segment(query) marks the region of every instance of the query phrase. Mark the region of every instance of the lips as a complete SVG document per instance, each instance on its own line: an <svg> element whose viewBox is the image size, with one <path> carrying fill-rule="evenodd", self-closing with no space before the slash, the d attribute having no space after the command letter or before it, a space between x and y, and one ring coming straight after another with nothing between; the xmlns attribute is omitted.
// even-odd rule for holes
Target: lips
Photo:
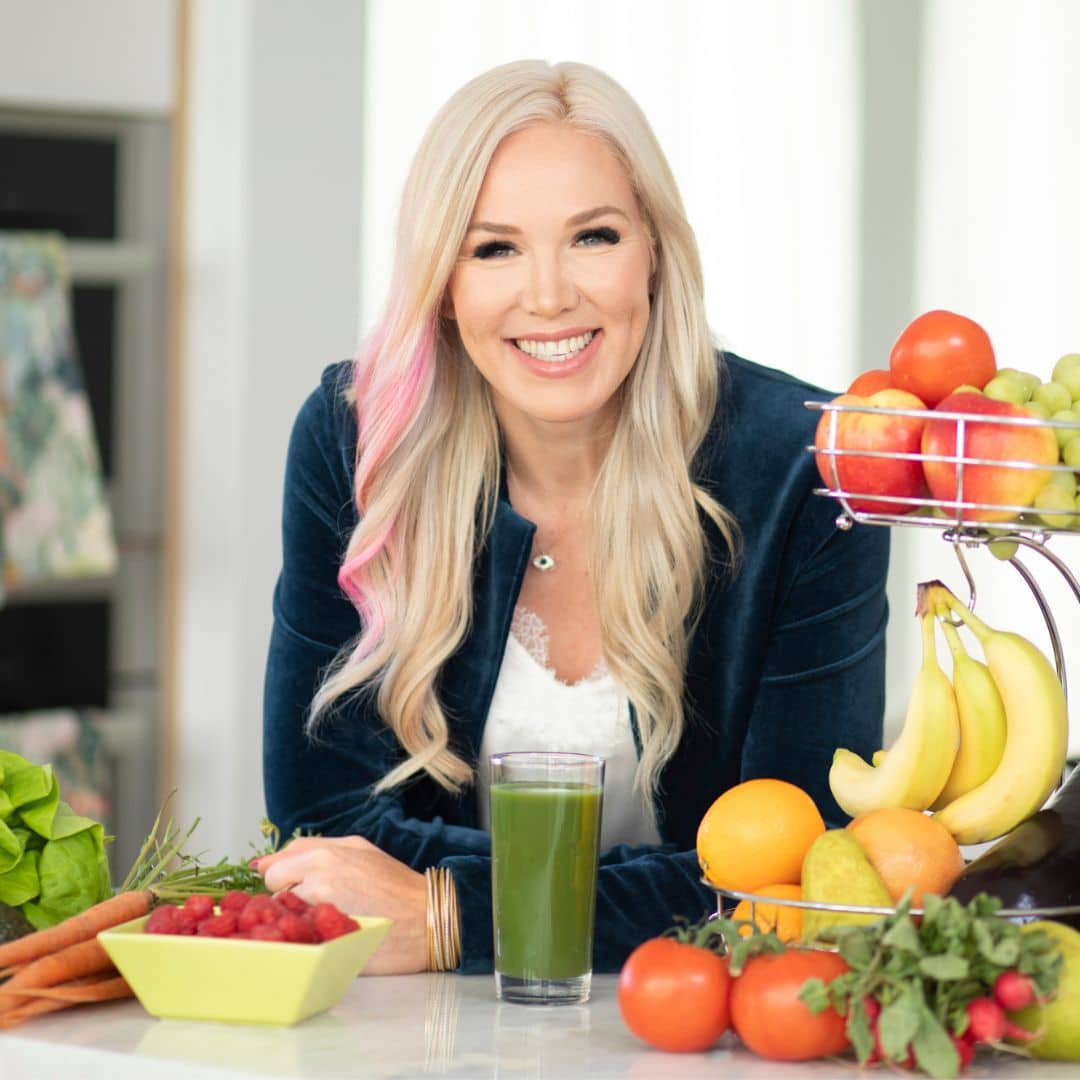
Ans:
<svg viewBox="0 0 1080 1080"><path fill-rule="evenodd" d="M514 339L514 345L521 351L532 357L550 363L560 363L572 359L586 348L592 340L596 332L591 330L581 334L555 339L520 338Z"/></svg>
<svg viewBox="0 0 1080 1080"><path fill-rule="evenodd" d="M575 335L543 341L536 338L511 339L506 342L513 354L533 374L546 378L561 378L573 375L587 366L599 350L604 334L601 328ZM586 342L583 347L574 348L584 338ZM543 347L543 355L537 355L529 351L530 347L538 354ZM546 355L549 344L552 348L551 356ZM567 352L555 352L554 349L565 349Z"/></svg>

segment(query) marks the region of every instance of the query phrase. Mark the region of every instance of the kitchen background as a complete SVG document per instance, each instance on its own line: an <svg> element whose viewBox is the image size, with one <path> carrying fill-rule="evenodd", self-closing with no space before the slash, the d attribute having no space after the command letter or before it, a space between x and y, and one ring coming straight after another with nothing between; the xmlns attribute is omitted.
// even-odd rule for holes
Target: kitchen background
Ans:
<svg viewBox="0 0 1080 1080"><path fill-rule="evenodd" d="M177 820L201 819L196 846L215 856L245 854L262 819L260 703L272 588L279 562L278 515L285 444L294 414L324 365L349 355L378 310L387 284L394 210L409 158L431 114L463 81L494 64L525 56L585 60L614 74L641 102L671 160L704 256L709 317L720 340L743 354L839 391L860 369L886 366L891 341L917 312L947 306L981 321L994 340L1000 362L1047 376L1059 354L1080 350L1080 98L1074 64L1080 49L1080 5L1068 0L554 0L541 5L513 0L36 0L0 0L0 235L57 230L66 242L48 250L77 342L77 361L88 395L98 446L83 456L92 480L99 460L117 554L84 560L79 576L11 576L0 604L0 745L56 752L74 785L107 796L116 866L126 868L167 791ZM962 591L958 562L938 535L894 529L888 686L890 726L899 724L919 654L913 611L915 582L938 575ZM1036 606L1017 574L980 550L970 553L981 614L1049 645ZM1071 657L1080 651L1080 610L1069 592L1032 557ZM1058 537L1052 548L1080 570L1080 539Z"/></svg>

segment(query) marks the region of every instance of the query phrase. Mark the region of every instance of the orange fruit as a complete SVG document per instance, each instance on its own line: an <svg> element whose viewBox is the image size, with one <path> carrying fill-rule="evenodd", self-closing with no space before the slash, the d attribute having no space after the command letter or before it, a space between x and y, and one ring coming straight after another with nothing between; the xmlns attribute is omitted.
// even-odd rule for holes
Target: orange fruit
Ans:
<svg viewBox="0 0 1080 1080"><path fill-rule="evenodd" d="M912 906L921 907L924 892L945 896L964 867L962 852L950 832L933 817L916 810L891 807L872 810L856 817L846 826L855 836L871 863L877 871L894 901L899 901L910 886L913 890Z"/></svg>
<svg viewBox="0 0 1080 1080"><path fill-rule="evenodd" d="M775 930L781 941L798 941L802 934L802 909L777 903L754 902L744 899L739 902L730 917L735 920L753 921L761 932ZM786 883L763 886L760 894L779 900L801 899L802 894L800 885ZM740 934L747 937L751 932L749 927L740 927Z"/></svg>
<svg viewBox="0 0 1080 1080"><path fill-rule="evenodd" d="M799 884L804 855L816 837L825 831L824 820L810 796L800 788L786 781L762 778L743 782L720 795L706 812L699 826L696 843L699 863L706 878L719 888L753 893L770 884Z"/></svg>

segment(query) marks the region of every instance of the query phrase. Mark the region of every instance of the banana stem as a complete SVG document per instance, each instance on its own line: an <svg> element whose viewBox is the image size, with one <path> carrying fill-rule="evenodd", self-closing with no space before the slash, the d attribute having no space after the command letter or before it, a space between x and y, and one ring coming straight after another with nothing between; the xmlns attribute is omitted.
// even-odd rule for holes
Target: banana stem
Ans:
<svg viewBox="0 0 1080 1080"><path fill-rule="evenodd" d="M920 583L917 593L917 609L919 614L944 604L948 610L958 616L983 644L993 635L994 631L981 620L940 581Z"/></svg>

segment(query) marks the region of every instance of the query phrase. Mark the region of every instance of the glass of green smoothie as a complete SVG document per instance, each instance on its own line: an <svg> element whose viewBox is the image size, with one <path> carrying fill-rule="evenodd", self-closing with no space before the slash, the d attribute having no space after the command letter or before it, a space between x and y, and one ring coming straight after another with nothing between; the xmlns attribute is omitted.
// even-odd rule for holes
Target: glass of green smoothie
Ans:
<svg viewBox="0 0 1080 1080"><path fill-rule="evenodd" d="M490 811L495 979L497 996L504 1001L528 1004L576 1004L588 1000L591 981L592 947L605 759L587 754L523 751L491 755Z"/></svg>

